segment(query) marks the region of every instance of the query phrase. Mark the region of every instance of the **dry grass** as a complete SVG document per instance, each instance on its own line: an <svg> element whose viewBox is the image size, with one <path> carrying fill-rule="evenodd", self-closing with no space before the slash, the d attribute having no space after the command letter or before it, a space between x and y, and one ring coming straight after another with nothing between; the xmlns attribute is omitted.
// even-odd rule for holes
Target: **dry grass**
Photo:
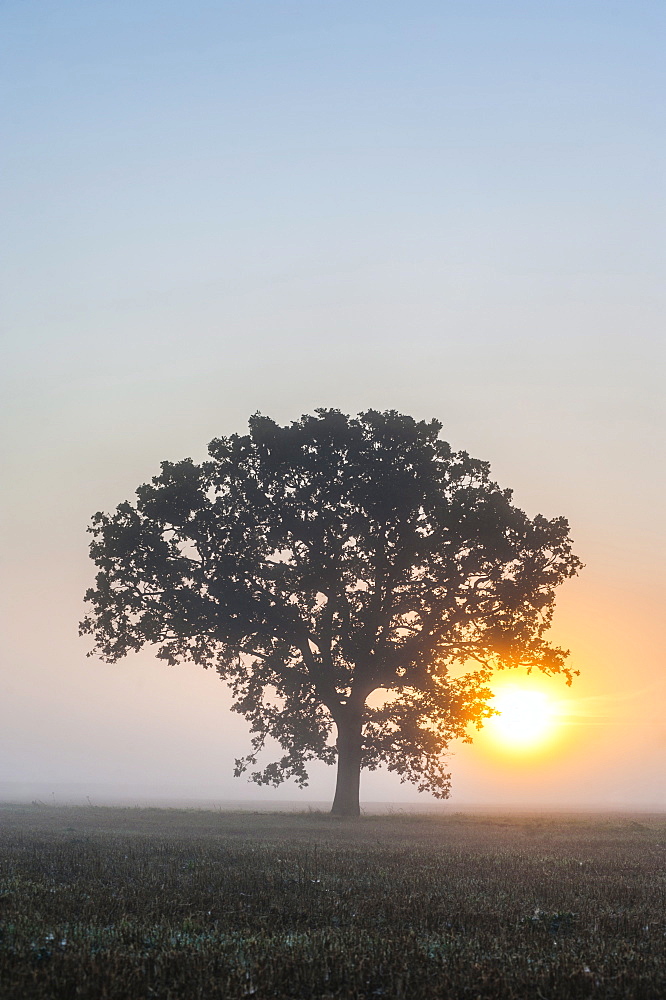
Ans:
<svg viewBox="0 0 666 1000"><path fill-rule="evenodd" d="M456 998L530 998L609 997L657 1000L666 995L666 819L662 817L593 817L373 816L345 823L320 814L223 813L181 810L30 807L0 807L0 997L4 1000L148 1000L346 998Z"/></svg>

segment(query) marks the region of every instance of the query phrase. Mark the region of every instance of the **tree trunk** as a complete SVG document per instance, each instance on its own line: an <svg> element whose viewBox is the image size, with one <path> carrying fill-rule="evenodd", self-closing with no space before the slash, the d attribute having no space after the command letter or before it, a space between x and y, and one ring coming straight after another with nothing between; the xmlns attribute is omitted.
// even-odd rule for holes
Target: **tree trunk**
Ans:
<svg viewBox="0 0 666 1000"><path fill-rule="evenodd" d="M331 812L335 816L359 817L360 813L359 791L360 787L362 721L359 714L337 722L338 735L337 739L338 761L336 790Z"/></svg>

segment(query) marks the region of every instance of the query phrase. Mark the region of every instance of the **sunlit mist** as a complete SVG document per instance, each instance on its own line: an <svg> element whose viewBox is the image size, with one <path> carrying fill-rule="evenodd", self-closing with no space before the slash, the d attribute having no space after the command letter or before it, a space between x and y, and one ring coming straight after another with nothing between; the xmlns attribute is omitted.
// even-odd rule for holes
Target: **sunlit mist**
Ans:
<svg viewBox="0 0 666 1000"><path fill-rule="evenodd" d="M170 667L149 647L114 664L100 661L77 631L95 575L87 530L95 511L114 511L170 462L207 462L208 441L246 431L250 413L268 414L282 426L322 407L349 413L392 410L443 423L442 439L489 464L489 474L528 517L565 518L585 570L558 592L548 641L569 651L574 680L507 667L488 682L499 714L441 750L452 779L451 800L442 803L385 768L363 769L362 801L458 810L472 807L666 809L666 617L663 612L665 455L663 206L663 3L441 3L167 2L155 0L0 2L4 101L2 211L3 271L1 401L3 514L0 679L0 802L236 803L330 808L335 768L313 761L310 784L257 785L234 775L235 761L251 749L250 722L231 709L231 693L216 673L190 663ZM371 709L389 702L384 689L370 696Z"/></svg>
<svg viewBox="0 0 666 1000"><path fill-rule="evenodd" d="M497 713L487 723L489 734L498 743L507 748L523 751L540 748L553 737L557 724L555 703L545 691L532 689L514 684L497 688L491 706Z"/></svg>

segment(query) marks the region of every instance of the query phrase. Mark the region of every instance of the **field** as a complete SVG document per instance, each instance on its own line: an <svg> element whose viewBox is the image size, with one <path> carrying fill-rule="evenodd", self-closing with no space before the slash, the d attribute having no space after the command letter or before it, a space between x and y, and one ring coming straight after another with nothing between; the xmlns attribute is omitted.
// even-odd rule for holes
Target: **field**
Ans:
<svg viewBox="0 0 666 1000"><path fill-rule="evenodd" d="M438 998L624 998L658 1000L666 995L666 816L573 816L385 815L338 822L323 814L283 814L115 808L65 808L34 806L0 806L0 997L4 1000L148 1000L345 998L431 1000Z"/></svg>

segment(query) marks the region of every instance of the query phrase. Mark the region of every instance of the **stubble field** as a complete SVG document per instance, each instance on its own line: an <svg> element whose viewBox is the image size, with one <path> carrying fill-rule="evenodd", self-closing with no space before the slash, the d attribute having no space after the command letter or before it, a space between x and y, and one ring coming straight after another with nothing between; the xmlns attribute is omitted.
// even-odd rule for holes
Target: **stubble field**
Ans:
<svg viewBox="0 0 666 1000"><path fill-rule="evenodd" d="M34 806L0 806L0 997L4 1000L213 1000L225 997L257 1000L495 998L627 998L657 1000L666 996L666 816L365 816L357 821L340 821L323 814L283 814L115 808L65 808Z"/></svg>

